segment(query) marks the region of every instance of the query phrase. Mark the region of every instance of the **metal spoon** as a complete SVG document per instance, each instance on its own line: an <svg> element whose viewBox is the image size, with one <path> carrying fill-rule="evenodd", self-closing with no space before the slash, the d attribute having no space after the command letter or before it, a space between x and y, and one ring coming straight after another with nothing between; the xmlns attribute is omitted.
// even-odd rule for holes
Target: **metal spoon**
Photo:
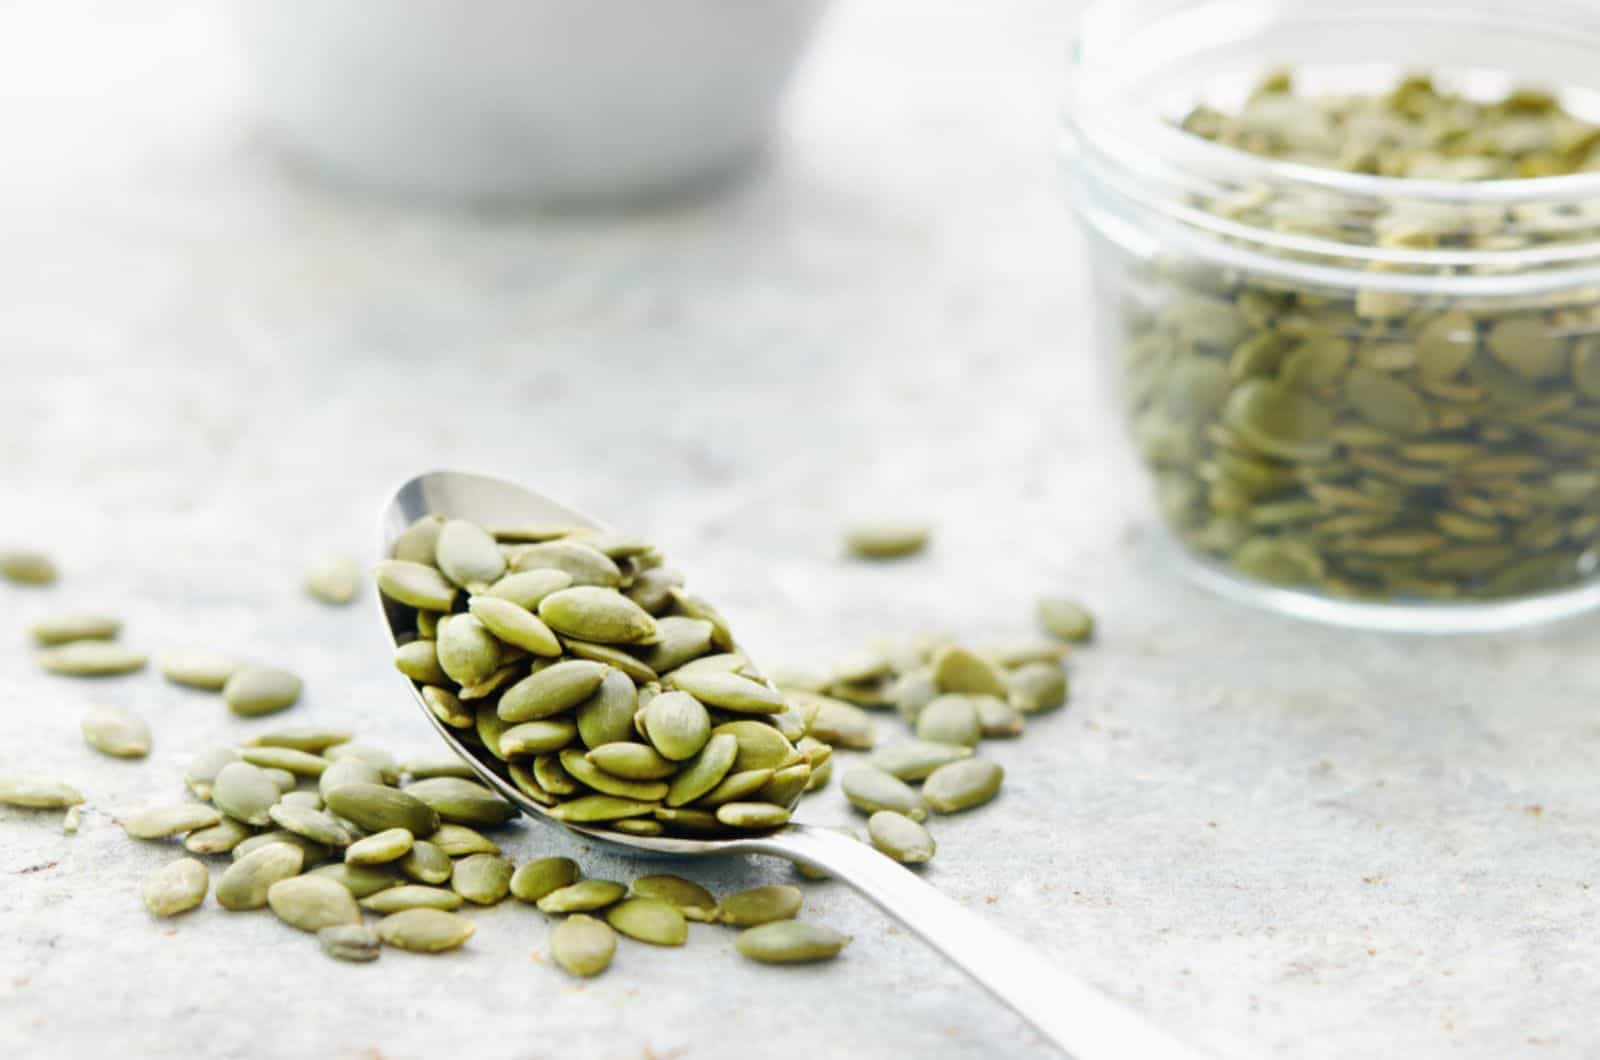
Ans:
<svg viewBox="0 0 1600 1060"><path fill-rule="evenodd" d="M1200 1055L1149 1025L1139 1015L1064 972L870 846L832 830L795 822L768 834L713 840L638 836L559 822L491 769L430 712L413 685L416 702L441 737L489 787L530 816L607 843L655 853L685 856L741 854L775 855L821 868L860 892L921 937L1034 1026L1045 1038L1078 1060L1139 1057L1143 1060L1198 1060ZM412 479L399 489L382 514L382 555L387 557L397 535L419 517L430 514L464 518L485 525L539 524L603 528L596 520L511 483L479 475L454 472L434 472ZM392 638L411 631L409 610L384 599L384 610Z"/></svg>

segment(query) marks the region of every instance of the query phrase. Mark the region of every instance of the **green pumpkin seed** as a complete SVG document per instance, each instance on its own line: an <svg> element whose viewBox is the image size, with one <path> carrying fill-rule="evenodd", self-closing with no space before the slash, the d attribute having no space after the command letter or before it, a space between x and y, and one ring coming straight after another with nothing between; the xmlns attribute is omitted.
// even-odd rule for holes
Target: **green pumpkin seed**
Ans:
<svg viewBox="0 0 1600 1060"><path fill-rule="evenodd" d="M675 669L703 655L711 649L714 627L708 621L675 615L656 619L658 643L637 649L640 658L655 671L662 673ZM663 596L669 603L671 598Z"/></svg>
<svg viewBox="0 0 1600 1060"><path fill-rule="evenodd" d="M154 839L165 838L215 826L223 820L222 814L216 809L197 803L179 803L144 810L122 819L121 823L127 835L140 839Z"/></svg>
<svg viewBox="0 0 1600 1060"><path fill-rule="evenodd" d="M996 764L983 759L973 758L942 766L929 775L922 788L922 796L928 807L941 814L960 812L988 802L999 792L1003 779L1003 770Z"/></svg>
<svg viewBox="0 0 1600 1060"><path fill-rule="evenodd" d="M667 875L656 875L636 878L629 887L629 895L636 898L656 900L670 905L686 919L698 922L711 922L715 920L718 906L714 896L701 885L677 876Z"/></svg>
<svg viewBox="0 0 1600 1060"><path fill-rule="evenodd" d="M990 661L975 653L961 647L949 646L936 653L933 663L933 679L940 693L961 693L1005 696L1007 690L1002 671Z"/></svg>
<svg viewBox="0 0 1600 1060"><path fill-rule="evenodd" d="M67 676L112 676L134 672L143 668L148 660L145 654L117 643L95 640L78 640L37 652L35 658L41 667L51 673Z"/></svg>
<svg viewBox="0 0 1600 1060"><path fill-rule="evenodd" d="M423 701L429 712L443 724L453 728L470 728L474 726L476 714L453 693L442 687L431 685L424 685L421 690Z"/></svg>
<svg viewBox="0 0 1600 1060"><path fill-rule="evenodd" d="M458 824L444 823L439 826L438 830L428 837L428 841L449 857L456 857L479 853L499 853L499 847L486 837L472 829Z"/></svg>
<svg viewBox="0 0 1600 1060"><path fill-rule="evenodd" d="M441 527L435 544L435 560L440 571L454 584L476 591L496 581L505 573L506 562L495 539L486 531L475 524L459 519L451 519Z"/></svg>
<svg viewBox="0 0 1600 1060"><path fill-rule="evenodd" d="M835 957L850 941L850 937L817 924L792 920L781 920L754 927L740 933L734 946L743 957L763 963L786 964L818 961Z"/></svg>
<svg viewBox="0 0 1600 1060"><path fill-rule="evenodd" d="M634 897L622 901L606 910L605 918L608 924L619 933L638 941L661 946L682 946L687 940L687 923L683 914L671 904L657 899Z"/></svg>
<svg viewBox="0 0 1600 1060"><path fill-rule="evenodd" d="M149 753L152 743L149 727L131 712L115 707L101 705L92 708L82 721L82 733L87 743L94 749L112 757L131 758L143 757Z"/></svg>
<svg viewBox="0 0 1600 1060"><path fill-rule="evenodd" d="M243 716L258 716L280 711L294 705L302 691L302 681L288 670L247 666L239 669L229 678L223 689L224 701L234 713Z"/></svg>
<svg viewBox="0 0 1600 1060"><path fill-rule="evenodd" d="M577 797L553 806L549 811L549 816L560 821L576 824L587 824L650 816L659 804L611 795L597 794Z"/></svg>
<svg viewBox="0 0 1600 1060"><path fill-rule="evenodd" d="M646 745L624 741L599 745L587 753L586 758L594 765L615 777L631 780L647 781L663 779L672 776L677 770L677 765Z"/></svg>
<svg viewBox="0 0 1600 1060"><path fill-rule="evenodd" d="M458 948L472 936L476 928L472 921L458 914L430 908L415 908L388 915L379 921L376 930L383 942L399 949L423 953L436 953Z"/></svg>
<svg viewBox="0 0 1600 1060"><path fill-rule="evenodd" d="M173 862L147 877L142 887L142 896L145 907L154 916L171 917L197 907L203 902L209 886L209 875L205 865L195 858L184 858Z"/></svg>
<svg viewBox="0 0 1600 1060"><path fill-rule="evenodd" d="M710 737L705 746L670 782L665 801L668 807L681 807L700 798L717 787L733 768L741 746L733 733L718 733Z"/></svg>
<svg viewBox="0 0 1600 1060"><path fill-rule="evenodd" d="M385 779L381 771L371 763L357 759L345 759L332 762L324 771L317 781L318 792L326 802L330 792L336 788L356 784L366 784L376 786L385 786Z"/></svg>
<svg viewBox="0 0 1600 1060"><path fill-rule="evenodd" d="M309 875L330 879L346 888L358 901L385 890L401 886L403 881L385 866L371 866L353 865L342 862L335 862L312 869Z"/></svg>
<svg viewBox="0 0 1600 1060"><path fill-rule="evenodd" d="M554 891L571 885L578 881L579 870L575 861L565 857L546 857L517 867L510 879L509 890L512 896L524 902L535 903Z"/></svg>
<svg viewBox="0 0 1600 1060"><path fill-rule="evenodd" d="M561 571L569 575L573 586L606 587L619 587L623 581L621 571L614 560L589 546L573 541L556 540L539 543L519 549L513 562L514 569L518 572L549 569Z"/></svg>
<svg viewBox="0 0 1600 1060"><path fill-rule="evenodd" d="M916 821L925 820L927 811L922 797L904 782L884 771L869 765L858 765L852 767L843 774L841 785L846 798L857 808L869 814L884 810L899 812ZM930 776L937 775L940 770L936 770ZM939 769L953 768L948 765Z"/></svg>
<svg viewBox="0 0 1600 1060"><path fill-rule="evenodd" d="M454 865L445 851L430 840L416 840L411 849L399 860L399 868L404 875L425 884L443 884L453 877Z"/></svg>
<svg viewBox="0 0 1600 1060"><path fill-rule="evenodd" d="M300 930L314 933L330 926L361 924L361 912L351 892L333 879L315 876L302 876L279 880L267 889L267 902L274 914L285 923Z"/></svg>
<svg viewBox="0 0 1600 1060"><path fill-rule="evenodd" d="M663 693L652 698L643 713L643 723L646 736L657 751L666 759L676 762L692 758L701 752L711 738L711 726L710 717L704 705L690 693L683 691Z"/></svg>
<svg viewBox="0 0 1600 1060"><path fill-rule="evenodd" d="M589 760L584 753L573 748L560 752L559 761L568 774L587 787L601 793L627 799L649 802L663 800L669 790L666 782L629 780L606 773Z"/></svg>
<svg viewBox="0 0 1600 1060"><path fill-rule="evenodd" d="M269 809L278 802L281 793L277 785L264 770L242 761L226 764L218 773L212 787L212 800L217 809L246 824L256 827L264 827L270 823Z"/></svg>
<svg viewBox="0 0 1600 1060"><path fill-rule="evenodd" d="M723 900L719 907L717 919L723 923L738 927L750 927L792 918L801 910L804 894L796 887L779 884L761 886L734 894Z"/></svg>
<svg viewBox="0 0 1600 1060"><path fill-rule="evenodd" d="M651 640L657 636L656 622L648 613L615 589L578 585L548 595L538 605L538 615L550 628L561 634L588 642L604 644L631 644Z"/></svg>
<svg viewBox="0 0 1600 1060"><path fill-rule="evenodd" d="M889 745L874 753L869 760L872 765L903 781L922 781L941 766L970 757L973 753L971 747L914 740Z"/></svg>
<svg viewBox="0 0 1600 1060"><path fill-rule="evenodd" d="M507 727L498 735L498 749L506 759L525 758L561 750L569 745L578 736L578 726L565 718L550 718Z"/></svg>
<svg viewBox="0 0 1600 1060"><path fill-rule="evenodd" d="M384 915L400 912L409 909L426 908L453 911L460 908L464 902L462 896L453 891L438 887L410 884L406 884L381 891L360 900L359 905L362 909Z"/></svg>
<svg viewBox="0 0 1600 1060"><path fill-rule="evenodd" d="M399 767L393 756L382 750L350 742L346 742L327 749L322 756L335 763L353 759L366 762L379 771L383 783L393 783L399 778Z"/></svg>
<svg viewBox="0 0 1600 1060"><path fill-rule="evenodd" d="M734 651L734 642L727 622L717 609L702 599L680 588L674 588L668 591L675 606L680 613L687 617L710 622L713 628L712 644L724 652Z"/></svg>
<svg viewBox="0 0 1600 1060"><path fill-rule="evenodd" d="M869 817L867 828L869 836L874 846L897 861L909 864L920 864L931 860L936 850L936 845L931 835L923 825L901 814L890 811L881 811Z"/></svg>
<svg viewBox="0 0 1600 1060"><path fill-rule="evenodd" d="M336 606L346 605L354 600L360 583L360 569L351 559L341 556L332 556L317 560L308 568L305 578L305 588L310 595L321 602Z"/></svg>
<svg viewBox="0 0 1600 1060"><path fill-rule="evenodd" d="M638 704L638 695L634 682L621 670L610 670L605 676L596 690L576 706L574 713L577 731L585 746L592 748L628 739L632 732L634 715ZM560 749L553 747L545 750L551 751Z"/></svg>
<svg viewBox="0 0 1600 1060"><path fill-rule="evenodd" d="M936 698L921 712L916 725L916 736L922 741L972 747L978 744L982 735L980 720L972 696L944 694Z"/></svg>
<svg viewBox="0 0 1600 1060"><path fill-rule="evenodd" d="M294 774L286 770L275 767L266 767L261 770L277 789L281 796L295 789L298 781Z"/></svg>
<svg viewBox="0 0 1600 1060"><path fill-rule="evenodd" d="M488 680L501 666L501 647L499 642L472 614L458 614L441 619L438 628L439 637L437 648L439 666L453 681L464 686L471 686Z"/></svg>
<svg viewBox="0 0 1600 1060"><path fill-rule="evenodd" d="M309 866L326 860L330 852L327 847L296 834L280 829L275 829L245 838L235 845L230 852L233 859L238 860L258 849L274 843L281 843L294 846L302 852L302 866Z"/></svg>
<svg viewBox="0 0 1600 1060"><path fill-rule="evenodd" d="M319 755L289 747L271 746L246 746L239 749L238 754L242 760L264 769L281 769L297 776L319 778L331 763Z"/></svg>
<svg viewBox="0 0 1600 1060"><path fill-rule="evenodd" d="M781 713L788 709L788 704L783 695L764 684L734 674L709 671L688 671L681 669L672 674L670 679L677 689L689 694L706 706L736 713L771 715Z"/></svg>
<svg viewBox="0 0 1600 1060"><path fill-rule="evenodd" d="M552 630L537 616L521 605L492 596L474 596L469 605L471 612L489 632L502 641L524 649L536 655L555 657L562 653L561 644Z"/></svg>
<svg viewBox="0 0 1600 1060"><path fill-rule="evenodd" d="M581 978L588 978L602 973L609 965L616 949L616 935L609 925L590 916L579 914L563 919L552 929L550 945L552 959L569 974Z"/></svg>
<svg viewBox="0 0 1600 1060"><path fill-rule="evenodd" d="M431 565L435 562L437 542L445 520L442 516L429 514L419 518L397 536L391 549L391 557L396 560L425 565Z"/></svg>
<svg viewBox="0 0 1600 1060"><path fill-rule="evenodd" d="M34 550L9 548L0 550L0 578L17 585L38 586L51 584L58 578L58 572L55 563L47 554Z"/></svg>
<svg viewBox="0 0 1600 1060"><path fill-rule="evenodd" d="M200 650L184 650L164 654L159 661L160 672L167 680L180 685L219 692L240 665L237 660L227 656Z"/></svg>
<svg viewBox="0 0 1600 1060"><path fill-rule="evenodd" d="M31 638L38 644L47 646L60 645L83 640L111 640L117 637L121 629L121 620L113 616L90 613L74 613L59 615L36 622L29 629Z"/></svg>
<svg viewBox="0 0 1600 1060"><path fill-rule="evenodd" d="M714 809L728 803L753 799L772 779L776 771L769 768L731 772L717 785L697 800L696 805L703 808Z"/></svg>
<svg viewBox="0 0 1600 1060"><path fill-rule="evenodd" d="M241 856L225 869L217 882L215 893L218 904L229 910L245 910L261 908L267 904L269 890L274 883L296 876L302 869L303 853L299 847L286 843L270 843Z"/></svg>
<svg viewBox="0 0 1600 1060"><path fill-rule="evenodd" d="M206 855L227 854L251 836L250 828L231 818L223 817L215 825L195 830L186 835L183 844L185 849L195 854Z"/></svg>
<svg viewBox="0 0 1600 1060"><path fill-rule="evenodd" d="M978 716L982 738L1009 738L1022 736L1026 723L1022 712L1006 702L991 696L971 697ZM1017 684L1013 674L1012 695L1017 696Z"/></svg>
<svg viewBox="0 0 1600 1060"><path fill-rule="evenodd" d="M674 832L696 836L719 835L725 830L713 812L696 808L680 808L656 807L653 812L653 818Z"/></svg>
<svg viewBox="0 0 1600 1060"><path fill-rule="evenodd" d="M280 802L269 810L270 820L284 830L303 837L324 846L342 849L350 845L353 839L349 831L332 815L323 811L292 803Z"/></svg>
<svg viewBox="0 0 1600 1060"><path fill-rule="evenodd" d="M490 905L498 903L508 895L514 869L511 863L502 857L490 854L474 854L460 860L455 865L451 883L453 890L467 900L480 905Z"/></svg>
<svg viewBox="0 0 1600 1060"><path fill-rule="evenodd" d="M483 785L453 777L437 777L413 782L404 786L403 791L433 808L442 820L469 825L493 825L505 823L517 816L517 809Z"/></svg>
<svg viewBox="0 0 1600 1060"><path fill-rule="evenodd" d="M397 560L381 562L374 570L379 591L385 596L402 604L431 611L451 612L459 590L435 568L420 563Z"/></svg>
<svg viewBox="0 0 1600 1060"><path fill-rule="evenodd" d="M755 801L766 802L781 807L792 807L808 787L812 769L809 763L803 762L774 772L771 777L755 794Z"/></svg>
<svg viewBox="0 0 1600 1060"><path fill-rule="evenodd" d="M800 693L789 693L792 702L813 704L816 708L814 717L809 729L809 735L832 746L863 750L870 750L875 742L875 725L865 711L854 705L834 698Z"/></svg>
<svg viewBox="0 0 1600 1060"><path fill-rule="evenodd" d="M899 558L916 554L925 548L930 536L930 529L926 524L910 522L881 522L859 525L848 530L845 535L845 546L853 556L868 559L884 559Z"/></svg>
<svg viewBox="0 0 1600 1060"><path fill-rule="evenodd" d="M509 756L500 745L500 736L511 727L508 723L501 721L492 707L487 706L477 709L474 730L481 746L492 756L505 762Z"/></svg>
<svg viewBox="0 0 1600 1060"><path fill-rule="evenodd" d="M326 954L338 959L356 962L367 962L378 959L382 944L375 931L364 925L335 925L324 928L317 932L319 943Z"/></svg>
<svg viewBox="0 0 1600 1060"><path fill-rule="evenodd" d="M733 735L739 745L733 768L736 772L757 769L776 769L791 764L796 754L793 745L773 727L763 722L748 720L740 720L716 726L712 729L713 736L724 734Z"/></svg>
<svg viewBox="0 0 1600 1060"><path fill-rule="evenodd" d="M505 575L483 592L485 596L505 600L531 612L535 610L542 599L554 592L570 587L573 583L572 576L564 571L553 569L539 569Z"/></svg>
<svg viewBox="0 0 1600 1060"><path fill-rule="evenodd" d="M573 708L593 694L600 686L609 670L604 664L585 660L570 660L560 662L534 673L513 685L503 693L497 707L499 718L511 724L547 718Z"/></svg>
<svg viewBox="0 0 1600 1060"><path fill-rule="evenodd" d="M394 662L396 669L413 681L426 685L443 685L450 679L440 664L437 653L437 641L430 639L418 639L399 646L394 651Z"/></svg>
<svg viewBox="0 0 1600 1060"><path fill-rule="evenodd" d="M582 788L560 763L558 754L552 753L538 756L535 760L532 771L537 785L551 796L563 796L577 794Z"/></svg>
<svg viewBox="0 0 1600 1060"><path fill-rule="evenodd" d="M789 822L790 814L785 807L763 802L730 802L717 806L716 811L717 820L731 828L757 830L781 827Z"/></svg>
<svg viewBox="0 0 1600 1060"><path fill-rule="evenodd" d="M416 836L431 835L439 826L441 817L434 808L408 790L400 791L376 783L350 783L322 792L330 810L367 832L378 832L401 827Z"/></svg>
<svg viewBox="0 0 1600 1060"><path fill-rule="evenodd" d="M576 882L549 892L534 903L540 911L549 914L564 914L596 911L612 905L624 897L626 889L622 884L607 880L589 879Z"/></svg>
<svg viewBox="0 0 1600 1060"><path fill-rule="evenodd" d="M431 758L429 759L412 759L401 763L400 768L402 774L413 779L424 779L440 776L449 776L472 780L476 775L467 763L455 758Z"/></svg>
<svg viewBox="0 0 1600 1060"><path fill-rule="evenodd" d="M653 616L660 616L673 605L671 590L683 586L685 578L680 572L664 568L657 568L639 572L626 590L627 595Z"/></svg>
<svg viewBox="0 0 1600 1060"><path fill-rule="evenodd" d="M825 787L831 778L834 766L833 759L828 759L818 766L814 766L808 779L806 787L807 792L815 791Z"/></svg>
<svg viewBox="0 0 1600 1060"><path fill-rule="evenodd" d="M284 793L280 798L280 804L302 807L314 810L323 810L323 803L319 794L313 791L292 790Z"/></svg>
<svg viewBox="0 0 1600 1060"><path fill-rule="evenodd" d="M1065 641L1074 642L1086 641L1094 637L1094 617L1082 604L1068 597L1056 596L1043 596L1037 601L1037 616L1042 627L1052 635Z"/></svg>
<svg viewBox="0 0 1600 1060"><path fill-rule="evenodd" d="M658 675L654 670L632 655L618 647L600 644L592 644L579 640L562 637L562 643L566 653L578 659L602 663L620 671L626 675L637 685L642 686L658 680Z"/></svg>
<svg viewBox="0 0 1600 1060"><path fill-rule="evenodd" d="M286 748L314 755L318 755L332 747L348 742L352 737L351 731L345 729L303 726L278 729L253 735L245 741L248 746ZM326 760L319 759L324 768L327 764Z"/></svg>

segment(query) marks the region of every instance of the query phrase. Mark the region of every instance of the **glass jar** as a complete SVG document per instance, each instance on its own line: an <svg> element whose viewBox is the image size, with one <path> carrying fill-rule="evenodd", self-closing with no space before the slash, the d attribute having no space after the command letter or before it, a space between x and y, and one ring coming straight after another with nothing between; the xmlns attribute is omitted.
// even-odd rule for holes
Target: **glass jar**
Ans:
<svg viewBox="0 0 1600 1060"><path fill-rule="evenodd" d="M1563 616L1600 604L1600 171L1479 181L1373 175L1250 153L1183 129L1194 105L1238 108L1267 69L1287 68L1305 94L1389 92L1418 70L1467 97L1499 100L1528 85L1551 90L1567 112L1600 123L1600 7L1547 0L1260 0L1106 0L1089 8L1078 44L1064 136L1066 171L1088 238L1095 335L1174 551L1191 574L1221 592L1299 616L1389 630L1458 631L1504 628Z"/></svg>

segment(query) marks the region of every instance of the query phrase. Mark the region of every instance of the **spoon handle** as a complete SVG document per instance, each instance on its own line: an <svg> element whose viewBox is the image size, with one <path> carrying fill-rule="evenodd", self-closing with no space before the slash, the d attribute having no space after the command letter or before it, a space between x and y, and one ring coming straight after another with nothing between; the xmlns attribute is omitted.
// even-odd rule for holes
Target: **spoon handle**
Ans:
<svg viewBox="0 0 1600 1060"><path fill-rule="evenodd" d="M794 824L772 837L740 844L749 849L791 857L824 869L853 887L919 935L1000 1000L1015 1010L1046 1038L1076 1060L1109 1060L1136 1056L1144 1060L1200 1060L1201 1055L1151 1026L1134 1012L1043 960L1039 955L870 846L832 830Z"/></svg>

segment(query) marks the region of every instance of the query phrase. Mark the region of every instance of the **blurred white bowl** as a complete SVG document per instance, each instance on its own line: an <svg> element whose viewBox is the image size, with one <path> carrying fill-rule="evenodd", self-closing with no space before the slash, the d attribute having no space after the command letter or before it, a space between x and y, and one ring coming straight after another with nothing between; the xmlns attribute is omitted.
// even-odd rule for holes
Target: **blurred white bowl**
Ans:
<svg viewBox="0 0 1600 1060"><path fill-rule="evenodd" d="M529 201L548 205L613 203L667 195L721 178L758 153L774 124L781 95L826 0L231 0L235 34L256 82L259 110L286 148L341 179L388 193L474 201Z"/></svg>

